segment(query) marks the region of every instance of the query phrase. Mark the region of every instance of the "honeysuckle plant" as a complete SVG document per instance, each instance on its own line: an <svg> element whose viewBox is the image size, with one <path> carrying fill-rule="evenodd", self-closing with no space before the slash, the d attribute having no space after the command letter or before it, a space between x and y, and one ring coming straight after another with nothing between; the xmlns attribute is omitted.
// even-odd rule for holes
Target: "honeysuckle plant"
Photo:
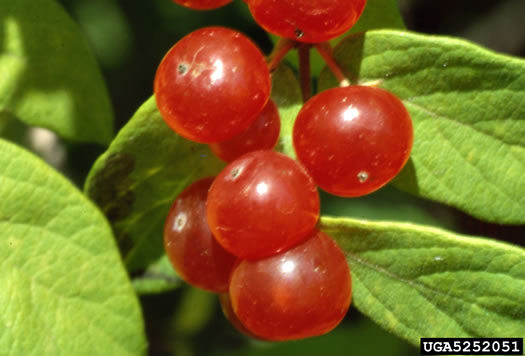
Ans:
<svg viewBox="0 0 525 356"><path fill-rule="evenodd" d="M114 136L112 104L97 62L77 25L55 0L0 0L0 355L145 355L148 343L138 297L180 288L182 284L165 257L162 241L164 221L173 200L191 181L218 174L225 165L205 145L191 142L175 134L162 120L153 96L145 101L119 132ZM411 195L452 207L480 220L505 225L525 225L525 60L497 53L459 38L425 35L406 31L394 0L369 0L364 13L352 30L333 41L333 59L350 83L373 85L391 92L401 99L413 119L414 141L410 160L390 185ZM352 274L353 289L352 306L389 332L417 346L421 337L523 337L525 333L525 250L519 246L482 236L469 236L423 224L322 215L317 227L334 238L344 252ZM87 175L84 188L79 189L61 173L14 141L13 123L46 128L67 141L103 144L107 150L98 158ZM281 132L277 150L293 158L292 126L303 103L304 88L297 74L297 61L293 57L277 66L272 75L272 97L281 115ZM312 71L319 92L340 85L340 79L318 59L313 59Z"/></svg>

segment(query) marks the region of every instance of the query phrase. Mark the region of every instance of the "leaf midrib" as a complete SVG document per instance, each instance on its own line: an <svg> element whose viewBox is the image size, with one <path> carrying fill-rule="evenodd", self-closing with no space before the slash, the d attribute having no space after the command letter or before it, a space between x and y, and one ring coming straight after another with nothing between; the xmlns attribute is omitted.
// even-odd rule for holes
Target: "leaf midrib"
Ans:
<svg viewBox="0 0 525 356"><path fill-rule="evenodd" d="M359 257L355 254L349 251L344 251L346 257L365 267L388 277L411 286L417 287L416 290L420 289L424 289L434 294L436 294L446 298L453 298L465 304L478 306L481 309L494 313L494 311L483 305L481 305L474 301L465 298L460 295L450 293L450 291L445 292L439 289L433 288L422 282L415 279L409 279L398 275L381 266L376 265L373 263ZM482 273L495 274L502 274L502 272L494 273L486 270ZM425 276L432 275L433 273L423 274L418 276L418 278ZM505 274L505 276L517 279L512 276ZM432 305L436 305L440 304L433 303L429 301ZM507 299L505 296L498 296L502 298ZM424 298L426 299L425 295L419 294ZM453 273L458 271L448 271ZM440 271L439 273L444 273L444 271ZM464 271L468 271L468 269L464 269ZM507 314L506 317L510 317Z"/></svg>

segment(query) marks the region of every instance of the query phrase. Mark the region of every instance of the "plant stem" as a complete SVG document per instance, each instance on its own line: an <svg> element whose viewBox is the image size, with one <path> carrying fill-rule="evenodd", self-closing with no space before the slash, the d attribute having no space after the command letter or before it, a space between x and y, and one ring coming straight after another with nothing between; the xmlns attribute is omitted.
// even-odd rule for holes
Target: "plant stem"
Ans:
<svg viewBox="0 0 525 356"><path fill-rule="evenodd" d="M300 81L302 92L303 101L306 102L311 96L311 87L310 64L310 53L311 45L306 43L297 43L299 59L299 71Z"/></svg>
<svg viewBox="0 0 525 356"><path fill-rule="evenodd" d="M280 38L278 42L275 46L268 58L268 66L270 73L273 73L277 68L282 60L290 50L296 46L296 42L290 39L284 38Z"/></svg>
<svg viewBox="0 0 525 356"><path fill-rule="evenodd" d="M315 45L316 50L317 50L324 60L329 68L335 76L339 83L339 86L341 87L350 86L350 80L346 77L341 68L336 62L333 57L333 52L331 46L329 42L322 42L324 43L319 43Z"/></svg>

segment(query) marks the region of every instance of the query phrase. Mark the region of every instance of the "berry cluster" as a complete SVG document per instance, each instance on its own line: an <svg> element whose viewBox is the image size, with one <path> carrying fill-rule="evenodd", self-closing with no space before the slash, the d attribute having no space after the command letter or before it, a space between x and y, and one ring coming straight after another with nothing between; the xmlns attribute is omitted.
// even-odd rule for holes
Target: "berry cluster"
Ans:
<svg viewBox="0 0 525 356"><path fill-rule="evenodd" d="M181 136L193 141L209 144L213 153L230 164L216 177L199 180L186 188L173 204L165 223L164 238L166 253L180 276L190 284L219 293L224 312L233 324L248 335L267 340L291 340L323 334L332 329L342 320L350 304L351 294L350 272L344 254L330 237L316 229L320 208L317 186L330 193L346 197L355 197L371 193L389 182L407 162L413 141L412 123L407 111L400 100L385 90L369 86L347 86L344 79L341 87L325 91L308 100L298 114L293 130L293 142L298 161L271 150L279 139L280 121L277 108L270 98L272 70L275 66L275 58L282 58L287 50L305 45L317 47L333 69L335 65L323 42L342 34L356 22L365 7L366 0L331 0L303 2L299 5L297 0L246 0L254 19L268 31L287 38L268 64L259 49L240 32L220 27L209 27L191 33L175 44L160 63L155 79L154 88L158 108L166 123ZM207 0L174 1L200 10L218 7L230 2ZM340 78L342 72L336 67L334 73Z"/></svg>

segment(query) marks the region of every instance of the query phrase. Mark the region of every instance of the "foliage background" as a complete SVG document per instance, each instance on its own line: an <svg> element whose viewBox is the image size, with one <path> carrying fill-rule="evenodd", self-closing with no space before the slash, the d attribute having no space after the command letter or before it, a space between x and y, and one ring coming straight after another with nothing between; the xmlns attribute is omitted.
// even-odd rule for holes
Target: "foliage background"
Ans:
<svg viewBox="0 0 525 356"><path fill-rule="evenodd" d="M60 0L62 4L83 30L99 62L109 89L116 118L116 129L122 127L138 108L152 94L152 83L156 67L167 50L180 38L192 30L209 25L223 25L239 29L253 38L267 54L271 48L271 40L252 21L243 3L239 0L224 8L208 12L196 12L174 5L168 0L131 1L115 0ZM215 296L181 285L179 289L159 296L141 296L151 355L288 355L292 354L313 355L361 355L417 355L418 351L406 342L389 334L361 315L353 308L341 326L329 335L304 341L280 344L271 344L250 340L237 333L223 317ZM431 2L422 0L400 0L399 4L408 29L416 32L451 35L465 38L500 52L525 57L525 23L523 19L525 4L524 0L472 0ZM451 208L421 200L388 187L380 192L351 202L323 195L323 209L325 214L386 220L409 221L442 227L464 234L490 237L522 245L525 228L521 226L502 226L482 222ZM74 144L53 138L50 145L39 146L29 136L21 135L20 140L64 172L80 187L94 161L103 151L104 147L88 144Z"/></svg>

